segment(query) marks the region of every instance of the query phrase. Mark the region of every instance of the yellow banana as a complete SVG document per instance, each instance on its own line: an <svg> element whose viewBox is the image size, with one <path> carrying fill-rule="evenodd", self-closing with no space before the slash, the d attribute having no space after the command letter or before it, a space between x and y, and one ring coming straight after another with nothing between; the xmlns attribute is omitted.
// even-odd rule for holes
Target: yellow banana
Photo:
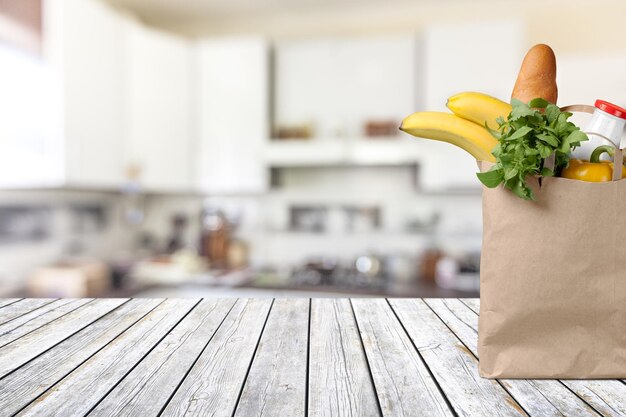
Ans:
<svg viewBox="0 0 626 417"><path fill-rule="evenodd" d="M505 120L512 109L511 105L496 98L482 93L474 92L463 92L455 95L449 98L446 105L452 112L458 116L483 126L487 123L488 127L495 130L499 127L496 121L497 117L503 117Z"/></svg>
<svg viewBox="0 0 626 417"><path fill-rule="evenodd" d="M440 112L417 112L405 118L402 123L400 129L414 136L447 142L462 148L471 154L478 160L496 162L491 152L498 142L485 128L452 114Z"/></svg>

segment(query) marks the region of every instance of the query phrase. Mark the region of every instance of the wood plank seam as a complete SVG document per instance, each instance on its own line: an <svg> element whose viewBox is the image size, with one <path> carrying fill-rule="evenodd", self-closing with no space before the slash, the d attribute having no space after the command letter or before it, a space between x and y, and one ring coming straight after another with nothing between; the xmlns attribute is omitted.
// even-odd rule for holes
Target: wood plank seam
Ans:
<svg viewBox="0 0 626 417"><path fill-rule="evenodd" d="M157 416L161 416L164 411L167 407L176 393L179 389L206 349L218 331L237 303L235 301L231 306L227 313L224 316L207 342L203 348L199 353L185 373L183 377L172 392L169 397L160 410Z"/></svg>
<svg viewBox="0 0 626 417"><path fill-rule="evenodd" d="M45 323L38 327L34 328L28 332L11 341L4 344L0 345L0 348L4 347L11 343L13 343L23 337L37 330L42 327L52 323L60 319L66 315L94 301L92 300L84 304L77 305L74 309L70 310L58 317L50 321ZM42 316L41 315L33 318L27 322L23 323L23 325ZM44 315L49 313L55 310L51 310L51 311L44 313ZM64 307L64 304L56 308ZM1 334L0 336L2 336L5 334Z"/></svg>
<svg viewBox="0 0 626 417"><path fill-rule="evenodd" d="M311 334L311 326L312 304L312 299L309 298L308 318L307 339L307 348L305 378L304 406L304 416L307 417L309 413L309 390L310 368Z"/></svg>
<svg viewBox="0 0 626 417"><path fill-rule="evenodd" d="M456 334L440 316L434 311L430 305L421 298L420 299L446 327L454 336L475 359L476 357L477 363L479 360L478 358L471 350ZM495 380L502 388L513 400L525 414L529 416L531 415L519 402L515 397L503 384L500 380Z"/></svg>
<svg viewBox="0 0 626 417"><path fill-rule="evenodd" d="M435 384L438 390L453 414L457 417L459 415L457 411L453 406L451 402L444 392L439 382L435 377L430 367L423 357L422 353L418 349L413 339L405 327L403 322L400 319L397 313L391 304L388 298L384 298L386 302L390 308L396 319L400 324L403 330L409 339L411 344L417 353L420 359L423 363L425 367ZM423 301L423 298L418 299Z"/></svg>
<svg viewBox="0 0 626 417"><path fill-rule="evenodd" d="M131 300L129 299L124 302L110 311L101 316L94 320L86 324L82 327L78 329L74 332L68 335L61 340L46 349L38 354L34 357L29 359L22 364L16 368L12 370L1 376L0 377L0 381L18 370L25 365L31 362L43 354L44 354L57 346L84 329L90 326L95 322L106 316ZM83 308L91 303L87 303L79 308Z"/></svg>
<svg viewBox="0 0 626 417"><path fill-rule="evenodd" d="M253 363L257 355L258 350L259 346L261 340L274 305L275 299L274 297L268 309L267 314L259 335L251 358L239 391L231 416L234 417L240 402L241 396L243 392L245 386Z"/></svg>
<svg viewBox="0 0 626 417"><path fill-rule="evenodd" d="M0 324L4 325L13 321L27 314L42 308L51 303L58 300L59 299L49 299L51 300L43 304L36 306L36 307L23 312L20 314L8 320L0 322ZM13 305L17 303L13 303L9 305Z"/></svg>
<svg viewBox="0 0 626 417"><path fill-rule="evenodd" d="M587 401L587 400L577 393L570 387L561 380L557 380L560 384L573 394L576 397L585 404L591 409L599 415L604 415L603 413ZM469 311L470 311L479 317L479 313L474 306L467 302L467 300L459 298L459 301L467 307ZM497 379L498 383L506 390L506 388L503 384L501 380ZM431 309L436 314L437 314L428 303L426 303ZM548 398L547 399L544 394L545 399L552 404ZM471 352L471 348L467 350ZM513 398L513 396L509 391L509 393ZM538 391L541 393L541 390ZM620 381L623 382L625 381ZM559 407L554 407L557 408Z"/></svg>
<svg viewBox="0 0 626 417"><path fill-rule="evenodd" d="M96 355L123 334L130 328L149 314L165 301L165 299L148 311L143 315L139 317L115 337L95 351L93 354L86 358L62 376L56 381L34 398L17 411L14 415L18 414L27 408L39 398L44 395L51 389L86 362ZM88 325L90 325L100 320L109 314L123 306L131 300L130 298L128 301L122 304L96 320ZM41 354L31 360L34 360L46 352L42 352ZM85 329L84 328L76 332L77 333ZM0 380L5 377L3 376ZM59 344L63 342L62 340ZM25 364L21 366L27 365Z"/></svg>
<svg viewBox="0 0 626 417"><path fill-rule="evenodd" d="M478 311L475 310L473 306L468 303L466 299L463 299L459 298L459 301L465 305L472 311L476 314L478 315L479 314Z"/></svg>
<svg viewBox="0 0 626 417"><path fill-rule="evenodd" d="M248 298L239 299L224 323L163 412L161 416L174 416L187 415L201 416L208 415L226 417L231 417L241 391L241 386L245 383L244 378L248 369L272 302L272 298Z"/></svg>
<svg viewBox="0 0 626 417"><path fill-rule="evenodd" d="M19 298L5 304L0 305L0 309L5 307L16 303L20 301L24 300L24 298Z"/></svg>
<svg viewBox="0 0 626 417"><path fill-rule="evenodd" d="M378 407L378 412L380 416L384 416L383 410L380 401L377 387L376 387L370 365L368 356L364 344L362 337L361 329L355 313L353 303L350 297L349 301L353 319L355 324L361 348L364 356L366 360L367 369L371 384L373 388L375 394L377 407Z"/></svg>
<svg viewBox="0 0 626 417"><path fill-rule="evenodd" d="M141 359L136 362L112 387L90 408L86 415L89 415L122 381L144 360L178 325L199 305L202 299L200 299L190 308L188 312L181 317L171 328L171 329L164 334L144 355ZM126 329L123 333L129 329ZM128 327L131 328L132 326Z"/></svg>

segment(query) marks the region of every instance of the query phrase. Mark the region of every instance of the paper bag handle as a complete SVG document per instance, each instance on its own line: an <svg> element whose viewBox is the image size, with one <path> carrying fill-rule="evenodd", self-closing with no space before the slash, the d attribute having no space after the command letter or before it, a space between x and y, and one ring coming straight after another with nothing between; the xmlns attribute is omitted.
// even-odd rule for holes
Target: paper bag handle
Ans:
<svg viewBox="0 0 626 417"><path fill-rule="evenodd" d="M614 163L612 181L617 181L622 179L623 151L619 146L621 144L615 144L612 140L601 134L594 132L585 132L586 134L600 137L614 146L615 150L613 157ZM561 107L561 111L580 112L593 114L596 108L594 106L584 105L571 105L567 106ZM553 171L555 162L555 157L554 153L545 160L544 165ZM620 161L620 163L616 163L616 161Z"/></svg>

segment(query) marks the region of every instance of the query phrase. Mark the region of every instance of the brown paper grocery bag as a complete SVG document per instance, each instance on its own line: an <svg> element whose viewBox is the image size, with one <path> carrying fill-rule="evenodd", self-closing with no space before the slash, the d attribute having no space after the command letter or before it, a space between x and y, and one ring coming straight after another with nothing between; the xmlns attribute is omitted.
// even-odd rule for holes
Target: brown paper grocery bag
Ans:
<svg viewBox="0 0 626 417"><path fill-rule="evenodd" d="M479 325L479 341L480 375L489 378L626 378L626 180L600 183L594 183L558 178L543 178L540 188L537 180L534 185L537 201L524 201L502 187L483 190L483 238L480 280L481 299Z"/></svg>

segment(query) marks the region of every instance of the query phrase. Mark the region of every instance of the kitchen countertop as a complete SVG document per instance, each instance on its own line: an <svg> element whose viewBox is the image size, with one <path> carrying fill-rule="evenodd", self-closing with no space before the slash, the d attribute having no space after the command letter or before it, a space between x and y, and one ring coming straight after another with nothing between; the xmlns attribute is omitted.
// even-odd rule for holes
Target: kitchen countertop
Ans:
<svg viewBox="0 0 626 417"><path fill-rule="evenodd" d="M521 415L626 416L626 385L622 381L488 380L477 376L478 299L281 299L0 299L0 416L22 415L53 416L245 416L517 416Z"/></svg>

